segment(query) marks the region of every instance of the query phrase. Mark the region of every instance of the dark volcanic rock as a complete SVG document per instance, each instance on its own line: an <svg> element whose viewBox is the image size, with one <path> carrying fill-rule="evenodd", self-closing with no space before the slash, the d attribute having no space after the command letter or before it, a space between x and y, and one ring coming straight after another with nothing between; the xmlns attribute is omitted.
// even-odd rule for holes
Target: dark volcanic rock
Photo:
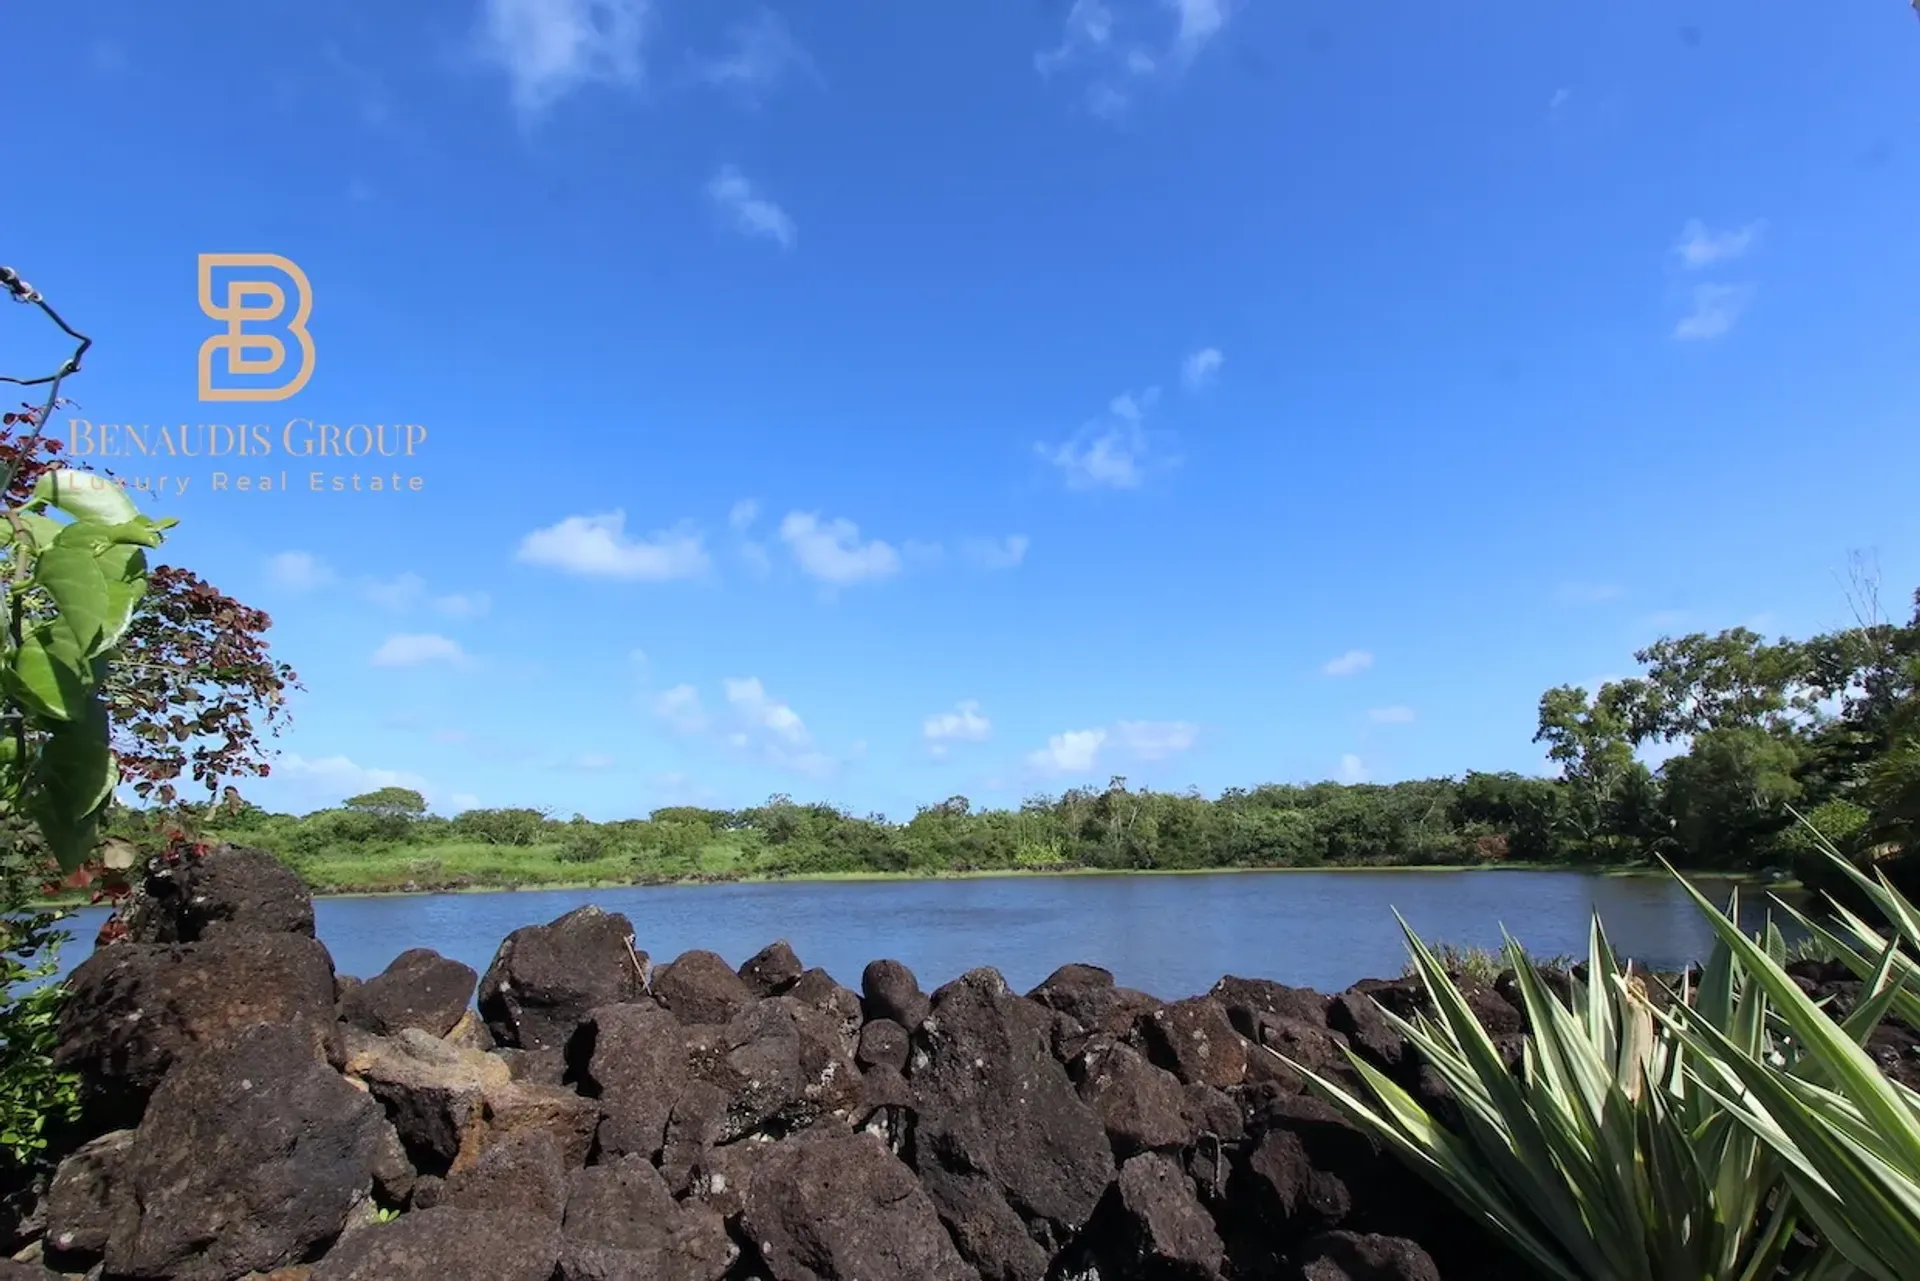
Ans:
<svg viewBox="0 0 1920 1281"><path fill-rule="evenodd" d="M854 1053L862 1023L869 1015L865 1010L860 996L836 982L826 970L816 968L806 971L784 995L827 1015L836 1027L845 1053L850 1056Z"/></svg>
<svg viewBox="0 0 1920 1281"><path fill-rule="evenodd" d="M60 1164L48 1192L45 1246L68 1269L82 1272L103 1254L112 1226L114 1192L124 1184L123 1174L136 1132L122 1129L99 1137L77 1150Z"/></svg>
<svg viewBox="0 0 1920 1281"><path fill-rule="evenodd" d="M1215 985L1209 994L1226 1012L1234 1028L1243 1036L1258 1043L1261 1016L1273 1016L1311 1026L1327 1027L1328 996L1310 989L1292 987L1268 980L1225 976Z"/></svg>
<svg viewBox="0 0 1920 1281"><path fill-rule="evenodd" d="M574 910L548 924L517 929L505 939L480 984L478 1007L496 1041L501 1046L534 1049L564 1047L594 1008L643 1000L647 956L634 948L632 927L627 918L591 905Z"/></svg>
<svg viewBox="0 0 1920 1281"><path fill-rule="evenodd" d="M392 1222L363 1229L344 1238L313 1268L312 1281L552 1281L560 1253L560 1231L539 1217L503 1208L483 1213L445 1206L408 1212Z"/></svg>
<svg viewBox="0 0 1920 1281"><path fill-rule="evenodd" d="M720 1088L728 1098L717 1141L727 1143L764 1128L784 1132L806 1127L823 1115L853 1106L860 1096L859 1070L847 1052L842 1023L791 994L760 1001L743 1011L723 1029L718 1045L724 1055L690 1055L691 1076Z"/></svg>
<svg viewBox="0 0 1920 1281"><path fill-rule="evenodd" d="M568 1053L570 1061L576 1061L584 1090L597 1099L601 1112L598 1141L601 1150L610 1155L636 1154L651 1160L660 1153L668 1119L677 1095L687 1082L688 1055L683 1030L672 1014L652 1002L611 1005L595 1010Z"/></svg>
<svg viewBox="0 0 1920 1281"><path fill-rule="evenodd" d="M1175 1074L1182 1081L1225 1089L1242 1083L1247 1073L1247 1047L1220 1004L1210 998L1202 997L1173 1002L1140 1017L1137 1025L1151 1061Z"/></svg>
<svg viewBox="0 0 1920 1281"><path fill-rule="evenodd" d="M1301 1254L1301 1281L1441 1281L1441 1275L1433 1260L1419 1244L1405 1238L1337 1231L1317 1236L1308 1242Z"/></svg>
<svg viewBox="0 0 1920 1281"><path fill-rule="evenodd" d="M236 934L178 946L117 944L98 949L67 979L71 995L60 1012L55 1063L81 1074L94 1098L95 1115L111 1121L136 1122L147 1098L176 1060L194 1048L216 1044L261 1023L304 1030L317 1045L324 1045L334 1023L334 973L326 948L313 938L295 934Z"/></svg>
<svg viewBox="0 0 1920 1281"><path fill-rule="evenodd" d="M189 859L170 866L158 859L150 860L148 869L121 910L126 942L137 944L188 943L245 933L315 935L312 898L298 874L268 853L255 849L221 845L198 859Z"/></svg>
<svg viewBox="0 0 1920 1281"><path fill-rule="evenodd" d="M1085 1032L1122 1036L1131 1031L1139 1017L1160 1007L1163 1003L1148 994L1115 985L1113 974L1101 967L1081 964L1069 964L1058 969L1029 994L1029 999L1069 1017Z"/></svg>
<svg viewBox="0 0 1920 1281"><path fill-rule="evenodd" d="M473 998L478 977L471 966L443 957L431 949L415 948L402 953L381 974L353 988L339 1000L340 1016L345 1022L380 1035L394 1035L406 1028L417 1028L437 1037L446 1037L459 1024Z"/></svg>
<svg viewBox="0 0 1920 1281"><path fill-rule="evenodd" d="M510 1207L558 1225L565 1214L569 1174L558 1140L551 1134L537 1129L510 1135L488 1146L471 1166L449 1174L438 1199L441 1204L482 1211L500 1207Z"/></svg>
<svg viewBox="0 0 1920 1281"><path fill-rule="evenodd" d="M300 1261L309 1250L339 1233L352 1212L370 1193L381 1146L382 1117L376 1102L328 1068L299 1030L266 1024L184 1060L159 1087L122 1166L129 1195L115 1198L115 1215L104 1255L109 1276L177 1281L229 1281L252 1270L267 1271Z"/></svg>
<svg viewBox="0 0 1920 1281"><path fill-rule="evenodd" d="M1102 1275L1156 1281L1220 1281L1226 1251L1211 1216L1200 1203L1179 1164L1169 1156L1151 1153L1133 1157L1120 1168L1119 1176L1097 1210L1086 1235Z"/></svg>
<svg viewBox="0 0 1920 1281"><path fill-rule="evenodd" d="M651 985L653 997L686 1025L725 1024L756 999L756 993L718 954L703 950L688 951L654 973Z"/></svg>
<svg viewBox="0 0 1920 1281"><path fill-rule="evenodd" d="M963 1255L984 1274L1010 1281L1042 1281L1052 1257L1083 1228L1115 1174L1111 1151L1100 1119L1078 1096L1050 1047L1051 1014L1036 1003L1010 993L997 971L977 968L939 990L930 1013L915 1036L915 1058L909 1075L919 1109L914 1148L915 1167Z"/></svg>
<svg viewBox="0 0 1920 1281"><path fill-rule="evenodd" d="M1145 1151L1179 1149L1191 1141L1195 1132L1187 1117L1188 1100L1181 1082L1170 1072L1151 1063L1131 1046L1103 1037L1090 1044L1074 1065L1080 1097L1092 1106L1102 1121L1116 1157L1123 1159Z"/></svg>
<svg viewBox="0 0 1920 1281"><path fill-rule="evenodd" d="M856 1063L863 1069L884 1065L902 1073L906 1068L910 1052L909 1036L905 1029L890 1019L876 1019L866 1024L861 1030L856 1055Z"/></svg>
<svg viewBox="0 0 1920 1281"><path fill-rule="evenodd" d="M564 1048L553 1048L533 1051L510 1048L490 1051L507 1064L512 1079L531 1083L558 1086L566 1084L568 1067Z"/></svg>
<svg viewBox="0 0 1920 1281"><path fill-rule="evenodd" d="M63 1281L62 1277L37 1263L7 1259L0 1261L0 1281Z"/></svg>
<svg viewBox="0 0 1920 1281"><path fill-rule="evenodd" d="M979 1274L965 1264L942 1226L933 1204L910 1170L871 1135L808 1135L777 1144L763 1157L745 1200L741 1228L760 1253L769 1281L975 1281Z"/></svg>
<svg viewBox="0 0 1920 1281"><path fill-rule="evenodd" d="M930 1008L930 1000L921 990L917 980L909 968L897 960L881 959L868 963L863 972L861 982L866 1017L870 1019L886 1018L911 1032L917 1029Z"/></svg>
<svg viewBox="0 0 1920 1281"><path fill-rule="evenodd" d="M725 1131L730 1098L726 1091L708 1082L696 1081L685 1087L675 1100L667 1122L659 1170L674 1195L684 1194L690 1186L693 1173L707 1153L718 1144Z"/></svg>
<svg viewBox="0 0 1920 1281"><path fill-rule="evenodd" d="M575 1172L569 1181L559 1281L720 1281L739 1254L719 1216L700 1204L676 1204L655 1168L640 1157L628 1157Z"/></svg>
<svg viewBox="0 0 1920 1281"><path fill-rule="evenodd" d="M788 942L782 939L761 950L741 966L738 972L740 978L760 997L783 994L807 971Z"/></svg>

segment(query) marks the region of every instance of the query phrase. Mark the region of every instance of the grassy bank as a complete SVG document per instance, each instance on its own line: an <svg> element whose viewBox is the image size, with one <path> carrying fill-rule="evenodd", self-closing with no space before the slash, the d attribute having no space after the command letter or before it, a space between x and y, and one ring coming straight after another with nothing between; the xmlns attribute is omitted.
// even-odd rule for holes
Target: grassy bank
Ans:
<svg viewBox="0 0 1920 1281"><path fill-rule="evenodd" d="M1023 867L812 870L768 866L732 841L711 840L673 868L624 853L583 860L559 843L507 846L477 842L356 846L302 855L281 854L320 898L401 894L535 890L588 890L655 885L901 882L995 879L1017 877L1197 876L1303 872L1357 874L1403 872L1437 873L1482 870L1528 871L1569 870L1565 864L1517 861L1437 864L1406 863L1206 868L1110 868L1038 863ZM1665 874L1655 866L1621 864L1586 867L1581 870L1619 877L1659 877ZM66 906L82 905L83 897L64 895L49 902Z"/></svg>

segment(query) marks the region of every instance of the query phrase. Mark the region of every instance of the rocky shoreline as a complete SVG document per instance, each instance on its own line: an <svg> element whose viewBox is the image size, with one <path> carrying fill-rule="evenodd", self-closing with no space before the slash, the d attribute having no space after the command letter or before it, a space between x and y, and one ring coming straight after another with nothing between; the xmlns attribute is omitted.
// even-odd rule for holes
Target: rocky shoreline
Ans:
<svg viewBox="0 0 1920 1281"><path fill-rule="evenodd" d="M927 994L900 962L873 961L854 992L776 942L738 968L702 950L657 965L624 917L588 907L508 936L485 974L425 950L408 951L370 980L339 977L313 930L312 900L294 875L266 854L225 847L195 865L152 870L126 913L127 936L100 948L72 974L57 1058L83 1077L86 1115L48 1187L20 1196L0 1281L864 1281L1521 1281L1531 1275L1493 1239L1310 1093L1274 1052L1349 1080L1348 1047L1442 1110L1445 1093L1379 1011L1411 1012L1423 999L1414 980L1372 980L1333 995L1229 976L1204 995L1170 1002L1118 986L1104 969L1067 965L1025 996L981 968ZM1526 1026L1505 982L1468 987L1475 1012L1517 1062Z"/></svg>

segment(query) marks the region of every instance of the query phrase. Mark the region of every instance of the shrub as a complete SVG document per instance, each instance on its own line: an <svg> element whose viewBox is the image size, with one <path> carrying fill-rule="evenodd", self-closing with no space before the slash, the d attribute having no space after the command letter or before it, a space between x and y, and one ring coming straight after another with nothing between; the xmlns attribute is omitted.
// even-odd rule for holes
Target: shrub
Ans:
<svg viewBox="0 0 1920 1281"><path fill-rule="evenodd" d="M47 981L56 972L60 945L69 936L58 926L64 914L37 908L44 871L51 861L37 840L20 831L16 820L0 837L0 1185L14 1186L37 1171L44 1158L48 1125L78 1120L79 1078L53 1068L56 1022L66 989Z"/></svg>

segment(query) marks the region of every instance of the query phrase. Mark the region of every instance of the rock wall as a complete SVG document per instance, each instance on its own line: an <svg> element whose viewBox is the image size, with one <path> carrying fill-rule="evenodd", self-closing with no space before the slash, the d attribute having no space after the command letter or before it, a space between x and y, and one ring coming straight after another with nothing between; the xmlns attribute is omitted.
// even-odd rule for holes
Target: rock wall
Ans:
<svg viewBox="0 0 1920 1281"><path fill-rule="evenodd" d="M1415 1008L1417 984L1379 980L1330 996L1255 979L1225 978L1207 994L1169 1003L1123 987L1095 966L1066 966L1024 996L980 968L928 995L900 962L873 961L853 992L775 943L737 969L701 950L656 966L624 917L588 907L508 936L485 974L419 949L364 982L335 976L301 885L263 853L225 848L144 893L128 939L102 947L73 973L58 1056L84 1077L91 1134L66 1158L0 1271L0 1281L81 1277L103 1281L1365 1281L1518 1281L1529 1274L1495 1242L1302 1087L1273 1050L1344 1077L1349 1046L1437 1107L1446 1100L1378 1010ZM1469 995L1487 1028L1517 1057L1524 1022L1509 992L1477 987Z"/></svg>

